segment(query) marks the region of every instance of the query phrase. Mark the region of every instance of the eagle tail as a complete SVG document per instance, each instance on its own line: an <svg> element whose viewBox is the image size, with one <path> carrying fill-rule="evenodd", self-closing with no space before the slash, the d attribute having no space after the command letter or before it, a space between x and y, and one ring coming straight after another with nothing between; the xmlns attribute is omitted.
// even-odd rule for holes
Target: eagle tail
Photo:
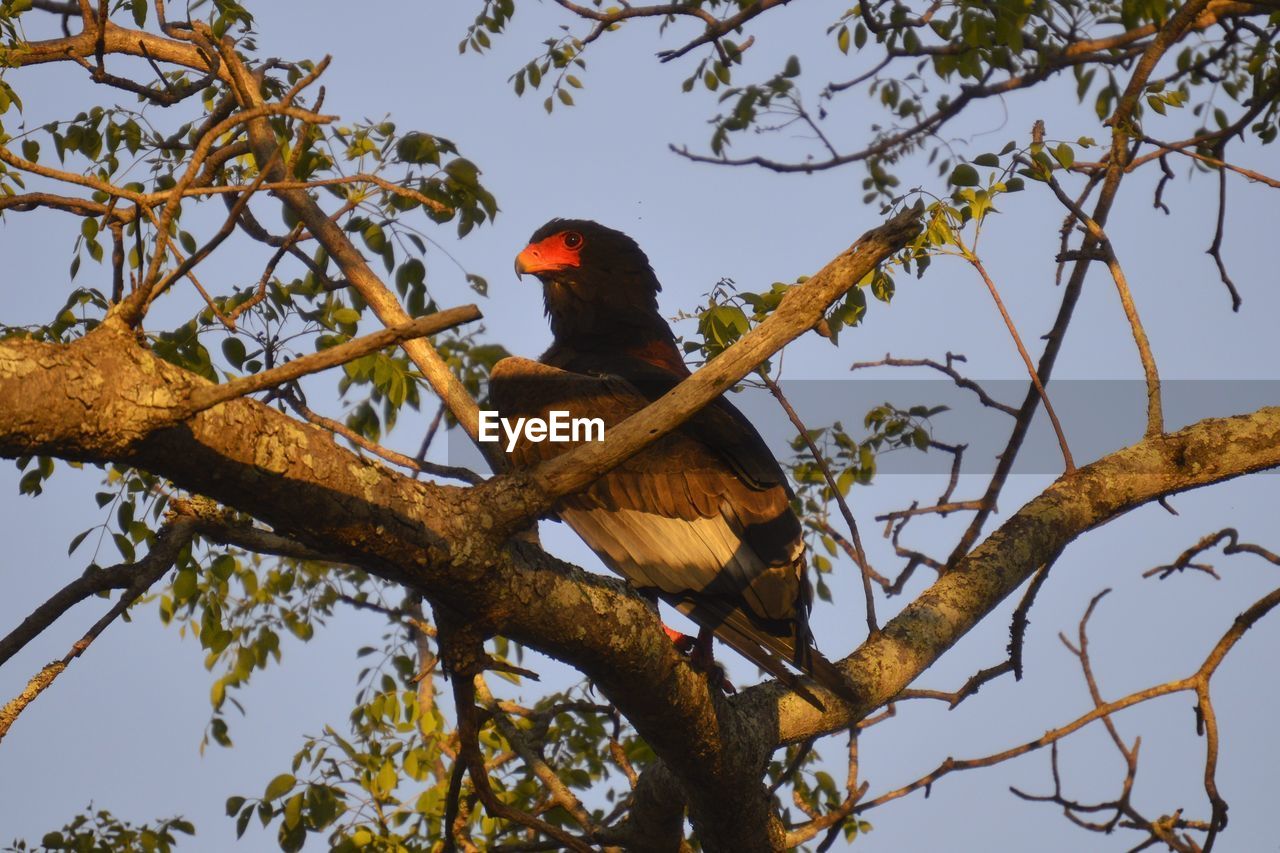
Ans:
<svg viewBox="0 0 1280 853"><path fill-rule="evenodd" d="M755 663L821 712L826 712L826 707L801 678L789 668L788 663L800 669L825 689L847 701L855 699L849 681L838 668L813 647L804 628L789 636L779 636L760 630L737 608L715 606L704 600L692 607L685 601L677 605L678 609L695 616L695 620L712 628L716 636L740 654Z"/></svg>

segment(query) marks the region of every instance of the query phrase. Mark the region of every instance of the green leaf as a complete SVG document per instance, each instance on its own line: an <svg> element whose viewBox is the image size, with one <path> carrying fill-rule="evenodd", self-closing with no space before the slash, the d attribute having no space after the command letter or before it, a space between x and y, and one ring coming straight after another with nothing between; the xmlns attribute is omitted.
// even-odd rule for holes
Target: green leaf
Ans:
<svg viewBox="0 0 1280 853"><path fill-rule="evenodd" d="M396 151L398 157L405 162L420 164L428 164L440 165L439 147L434 137L424 133L413 132L405 135L397 144Z"/></svg>
<svg viewBox="0 0 1280 853"><path fill-rule="evenodd" d="M197 590L198 580L195 570L191 568L183 568L177 575L173 584L173 594L178 601L184 601L191 598Z"/></svg>
<svg viewBox="0 0 1280 853"><path fill-rule="evenodd" d="M238 813L244 805L246 797L238 796L232 796L226 800L226 815L229 817Z"/></svg>
<svg viewBox="0 0 1280 853"><path fill-rule="evenodd" d="M381 254L387 246L387 240L386 235L382 227L375 223L370 223L361 233L362 238L366 246L375 254Z"/></svg>
<svg viewBox="0 0 1280 853"><path fill-rule="evenodd" d="M273 800L278 798L292 789L296 782L295 777L291 774L281 774L272 779L264 791L263 799L268 801Z"/></svg>
<svg viewBox="0 0 1280 853"><path fill-rule="evenodd" d="M1070 145L1066 143L1062 143L1052 150L1053 155L1060 165L1065 169L1070 169L1074 162L1074 152Z"/></svg>
<svg viewBox="0 0 1280 853"><path fill-rule="evenodd" d="M299 791L291 797L286 802L284 810L284 824L286 828L292 829L298 825L301 817L304 793L303 791Z"/></svg>
<svg viewBox="0 0 1280 853"><path fill-rule="evenodd" d="M411 258L401 265L397 271L395 280L397 289L403 297L407 294L410 288L422 287L425 281L426 269L422 261L416 258Z"/></svg>
<svg viewBox="0 0 1280 853"><path fill-rule="evenodd" d="M956 166L949 178L949 183L956 186L977 186L980 182L979 176L976 169L972 165L963 163Z"/></svg>
<svg viewBox="0 0 1280 853"><path fill-rule="evenodd" d="M224 581L228 579L235 571L237 567L237 562L236 558L229 554L224 553L215 558L210 567L210 572L217 578Z"/></svg>
<svg viewBox="0 0 1280 853"><path fill-rule="evenodd" d="M135 550L132 543L127 536L118 533L113 535L113 541L121 555L127 563L135 561Z"/></svg>
<svg viewBox="0 0 1280 853"><path fill-rule="evenodd" d="M375 795L379 794L384 797L390 794L397 784L398 778L393 761L387 760L383 764L379 771L376 782L376 788Z"/></svg>
<svg viewBox="0 0 1280 853"><path fill-rule="evenodd" d="M224 355L230 364L238 370L241 369L244 362L247 356L246 348L244 343L239 337L228 337L222 343L221 347Z"/></svg>
<svg viewBox="0 0 1280 853"><path fill-rule="evenodd" d="M84 540L95 528L90 528L76 535L71 541L68 547L68 555L72 554Z"/></svg>

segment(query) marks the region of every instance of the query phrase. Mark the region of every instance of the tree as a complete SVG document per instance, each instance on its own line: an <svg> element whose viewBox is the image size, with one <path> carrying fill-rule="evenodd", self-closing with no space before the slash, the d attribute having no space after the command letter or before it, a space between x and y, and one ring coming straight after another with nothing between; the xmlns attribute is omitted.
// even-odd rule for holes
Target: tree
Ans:
<svg viewBox="0 0 1280 853"><path fill-rule="evenodd" d="M1271 143L1277 123L1276 10L1272 3L978 4L854 7L828 33L862 73L806 95L796 57L761 83L738 86L756 29L788 11L770 0L608 9L562 1L567 27L511 79L517 94L548 91L546 110L572 105L586 47L646 18L699 33L659 58L690 65L685 87L723 91L707 154L678 148L686 158L808 174L863 163L865 203L881 203L884 221L854 244L806 280L756 293L719 289L699 312L688 352L707 358L697 376L608 436L531 471L504 471L489 479L425 460L435 424L415 457L378 443L406 414L438 398L436 420L473 435L487 371L505 350L457 327L480 318L476 307L441 308L430 295L423 256L450 222L462 238L498 213L476 167L446 138L385 123L341 124L323 112L322 62L260 58L249 8L220 0L173 21L164 3L10 2L0 6L6 73L0 84L0 212L80 219L65 308L50 324L10 329L0 345L0 451L24 468L21 490L37 495L61 463L100 466L105 484L98 497L122 563L88 569L0 641L2 663L86 597L120 589L116 604L0 713L0 736L109 624L154 589L161 617L195 632L217 671L208 739L229 745L228 702L279 653L282 630L306 639L337 607L377 609L395 628L363 683L349 733L328 729L258 796L226 803L242 833L256 813L293 850L316 832L340 849L678 847L687 821L706 850L774 849L858 834L868 810L962 770L1049 745L1100 719L1126 763L1121 795L1099 807L1055 790L1045 798L1096 830L1135 829L1139 844L1209 850L1227 821L1216 779L1220 734L1209 683L1240 637L1280 602L1280 590L1255 600L1186 676L1107 702L1092 673L1083 621L1075 644L1094 709L1007 753L956 763L870 799L857 779L860 734L907 698L962 702L1003 673L1020 678L1027 616L1054 563L1071 542L1134 508L1280 464L1280 409L1264 408L1166 431L1158 369L1107 222L1128 175L1181 157L1219 178L1221 211L1231 172L1274 187L1275 180L1229 161L1228 147ZM888 302L902 273L922 274L950 256L969 266L993 296L1031 377L999 463L979 499L919 503L890 517L904 569L893 580L874 572L844 496L873 479L878 452L914 446L962 455L930 432L936 409L877 406L864 416L865 437L811 430L793 413L803 455L792 465L820 579L829 579L837 551L860 569L869 638L840 663L863 700L854 706L826 696L824 712L769 682L723 697L670 646L650 608L622 584L556 560L527 531L567 495L679 424L724 388L753 374L787 406L771 356L814 326L834 341L867 312L866 291ZM1143 439L1097 459L1073 459L1066 430L1059 430L1064 474L988 531L1032 420L1053 402L1050 378L1091 267L1110 276L1141 360L1149 400ZM1061 308L1041 350L1020 335L976 246L1017 191L1063 210ZM1113 713L1174 691L1194 694L1206 742L1203 803L1155 817L1131 799L1139 749L1119 736ZM941 133L984 100L1048 86L1069 73L1099 116L1092 127L1053 138L1043 125L998 151L971 155ZM911 683L1022 586L1007 658L951 693L910 689ZM19 128L23 71L43 63L71 63L118 95L65 121ZM524 646L567 662L599 691L552 690L529 707L495 697L483 673L529 676L517 663ZM45 844L166 847L189 826L179 819L135 829L105 813L82 816ZM846 92L870 90L888 114L859 148L844 151L827 132ZM912 517L972 512L946 559L899 544ZM344 421L311 408L302 378L340 365L339 392L360 398ZM771 143L746 133L785 127L811 134L819 154L729 156L732 145ZM1192 545L1163 572L1203 567L1198 554L1218 544L1280 564L1275 554L1224 529ZM515 14L514 0L484 3L462 48L485 50ZM201 279L213 258L240 253L261 260L248 287ZM882 625L874 605L925 566L938 579ZM837 732L849 734L847 790L812 763ZM935 184L903 194L897 171L919 154L938 169ZM1195 126L1175 142L1156 137L1153 116L1174 111ZM1236 309L1241 298L1225 267L1223 213L1210 247ZM920 363L991 400L948 359ZM439 689L453 693L453 713L436 707Z"/></svg>

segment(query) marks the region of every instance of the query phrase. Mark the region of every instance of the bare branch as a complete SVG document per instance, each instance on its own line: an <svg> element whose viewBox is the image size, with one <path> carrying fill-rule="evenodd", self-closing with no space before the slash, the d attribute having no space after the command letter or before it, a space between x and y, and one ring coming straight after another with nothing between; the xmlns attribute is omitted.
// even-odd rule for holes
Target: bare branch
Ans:
<svg viewBox="0 0 1280 853"><path fill-rule="evenodd" d="M1212 565L1190 562L1200 554L1227 539L1228 544L1222 549L1225 555L1244 553L1253 554L1280 567L1280 555L1256 545L1239 542L1239 533L1233 528L1225 528L1215 533L1209 534L1185 551L1172 563L1156 567L1145 572L1142 577L1151 577L1157 575L1162 580L1177 572L1187 569L1195 569L1211 575L1217 580L1218 576Z"/></svg>
<svg viewBox="0 0 1280 853"><path fill-rule="evenodd" d="M930 359L910 359L894 358L888 353L883 360L856 362L850 367L850 371L883 366L898 367L927 367L943 373L951 378L957 386L974 392L984 406L996 409L1013 417L1017 417L1018 411L1013 407L995 400L976 382L963 376L952 366L954 361L965 362L965 356L946 353L946 363L942 364Z"/></svg>
<svg viewBox="0 0 1280 853"><path fill-rule="evenodd" d="M1207 252L1214 260L1219 272L1220 277L1231 298L1233 311L1239 312L1242 302L1242 297L1228 273L1221 254L1222 242L1224 234L1226 202L1226 169L1219 169L1219 189L1218 208L1213 241Z"/></svg>
<svg viewBox="0 0 1280 853"><path fill-rule="evenodd" d="M1000 296L995 284L987 272L979 257L966 248L962 248L965 258L974 268L988 289L1024 363L1034 387L1041 399L1056 435L1064 458L1065 467L1068 474L1075 470L1075 465L1062 428L1033 362Z"/></svg>

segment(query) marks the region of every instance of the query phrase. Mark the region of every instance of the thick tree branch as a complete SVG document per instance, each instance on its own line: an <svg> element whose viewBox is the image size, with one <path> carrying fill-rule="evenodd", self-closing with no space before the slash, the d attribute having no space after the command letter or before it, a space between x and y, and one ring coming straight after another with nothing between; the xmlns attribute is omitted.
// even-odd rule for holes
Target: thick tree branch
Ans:
<svg viewBox="0 0 1280 853"><path fill-rule="evenodd" d="M1280 465L1280 408L1266 408L1247 415L1202 421L1177 432L1148 438L1128 448L1109 455L1062 478L1024 506L989 537L840 665L865 698L855 707L843 706L833 697L825 715L798 697L785 695L775 684L747 690L738 700L745 706L761 703L775 708L780 724L779 743L790 743L843 728L890 700L1043 564L1053 561L1076 537L1141 505L1175 493Z"/></svg>

